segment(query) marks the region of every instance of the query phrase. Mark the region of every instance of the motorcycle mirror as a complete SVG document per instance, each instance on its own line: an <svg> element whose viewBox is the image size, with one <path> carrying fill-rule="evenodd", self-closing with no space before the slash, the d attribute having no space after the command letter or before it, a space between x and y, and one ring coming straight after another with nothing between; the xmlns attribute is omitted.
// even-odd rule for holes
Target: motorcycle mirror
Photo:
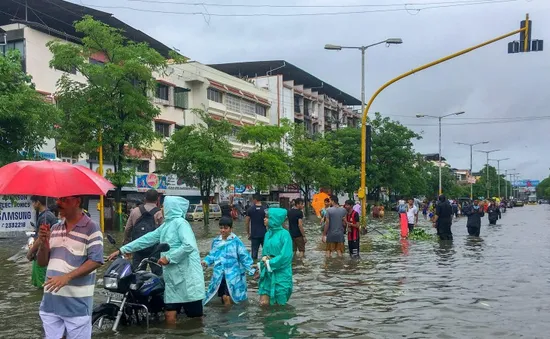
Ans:
<svg viewBox="0 0 550 339"><path fill-rule="evenodd" d="M116 243L116 241L112 235L108 234L106 236L110 244L115 245Z"/></svg>
<svg viewBox="0 0 550 339"><path fill-rule="evenodd" d="M170 248L169 244L165 243L160 243L157 248L158 251L161 252L165 252L169 250L170 250Z"/></svg>

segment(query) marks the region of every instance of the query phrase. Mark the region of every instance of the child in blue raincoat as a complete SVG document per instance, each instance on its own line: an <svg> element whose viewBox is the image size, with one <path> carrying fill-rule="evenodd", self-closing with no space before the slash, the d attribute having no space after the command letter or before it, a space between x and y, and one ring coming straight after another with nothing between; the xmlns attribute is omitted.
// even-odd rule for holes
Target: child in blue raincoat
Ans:
<svg viewBox="0 0 550 339"><path fill-rule="evenodd" d="M220 235L213 240L210 252L204 259L202 263L203 267L206 268L213 265L214 272L203 303L205 306L216 294L221 298L224 305L229 305L233 302L237 304L247 299L247 286L245 272L253 276L256 270L253 266L253 261L244 244L232 231L233 222L231 218L224 216L219 220L220 231Z"/></svg>

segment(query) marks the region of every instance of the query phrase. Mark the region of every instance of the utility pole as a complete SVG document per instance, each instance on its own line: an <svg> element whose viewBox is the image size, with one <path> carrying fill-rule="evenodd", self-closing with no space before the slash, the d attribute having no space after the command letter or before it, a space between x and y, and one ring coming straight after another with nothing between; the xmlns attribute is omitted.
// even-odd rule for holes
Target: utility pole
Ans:
<svg viewBox="0 0 550 339"><path fill-rule="evenodd" d="M487 179L486 186L486 190L487 194L486 199L490 199L490 191L489 172L489 154L497 151L501 151L499 149L495 149L495 150L488 151L484 151L478 150L477 152L485 153L486 155L486 181Z"/></svg>
<svg viewBox="0 0 550 339"><path fill-rule="evenodd" d="M507 199L509 198L508 191L508 183L506 183L505 188L505 198ZM505 181L508 176L509 176L508 171L512 171L516 170L515 168L513 169L509 169L505 170ZM511 175L510 178L510 185L512 184L511 181ZM511 189L512 191L512 187L511 185Z"/></svg>
<svg viewBox="0 0 550 339"><path fill-rule="evenodd" d="M500 180L500 161L510 160L508 159L510 158L503 158L501 159L489 159L489 160L498 162L497 163L497 168L498 186L498 194L499 200L501 197Z"/></svg>
<svg viewBox="0 0 550 339"><path fill-rule="evenodd" d="M456 142L454 143L461 145L466 145L470 147L470 176L474 176L472 174L473 168L472 170L473 164L473 147L480 144L486 144L490 142L488 141L485 141L481 142L471 144L469 143ZM471 180L470 185L470 200L473 200L473 183Z"/></svg>

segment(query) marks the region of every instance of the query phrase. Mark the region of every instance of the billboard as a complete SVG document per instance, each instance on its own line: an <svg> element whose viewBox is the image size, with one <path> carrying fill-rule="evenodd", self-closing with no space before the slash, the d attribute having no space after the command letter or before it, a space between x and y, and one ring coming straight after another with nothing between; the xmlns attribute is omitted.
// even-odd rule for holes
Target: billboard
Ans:
<svg viewBox="0 0 550 339"><path fill-rule="evenodd" d="M512 182L512 185L515 187L536 187L540 182L540 180L534 180L526 179L524 180L517 180Z"/></svg>
<svg viewBox="0 0 550 339"><path fill-rule="evenodd" d="M0 233L16 231L25 231L34 230L30 223L36 221L36 213L30 200L30 196L5 196L0 199Z"/></svg>

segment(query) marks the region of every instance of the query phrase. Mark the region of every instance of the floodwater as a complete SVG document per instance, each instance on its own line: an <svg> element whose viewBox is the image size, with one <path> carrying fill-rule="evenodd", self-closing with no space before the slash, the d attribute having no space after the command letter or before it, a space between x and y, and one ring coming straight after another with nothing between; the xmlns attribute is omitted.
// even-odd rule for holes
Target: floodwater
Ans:
<svg viewBox="0 0 550 339"><path fill-rule="evenodd" d="M326 260L320 248L320 231L316 222L307 223L308 242L306 259L295 261L294 292L288 306L265 310L258 307L256 281L249 281L249 303L225 309L216 297L205 309L204 326L198 327L192 321L182 318L175 329L165 329L162 324L154 324L147 333L144 328L122 328L119 334L102 334L97 338L178 338L182 336L197 338L507 338L547 338L550 331L550 303L547 298L550 285L550 231L550 204L509 209L496 226L489 226L485 217L479 239L468 238L464 219L460 219L453 224L455 239L451 245L432 241L389 241L373 231L362 239L361 261L334 258ZM37 309L42 294L29 284L31 265L23 260L7 261L25 244L25 239L2 241L0 248L0 338L40 338L42 331ZM206 255L211 238L219 231L215 224L206 229L199 224L193 224L202 256ZM395 215L388 215L383 224L397 225ZM103 300L99 285L96 289L96 304ZM242 223L234 227L237 234L244 234ZM422 221L422 227L431 230L427 222ZM106 246L106 253L114 249Z"/></svg>

